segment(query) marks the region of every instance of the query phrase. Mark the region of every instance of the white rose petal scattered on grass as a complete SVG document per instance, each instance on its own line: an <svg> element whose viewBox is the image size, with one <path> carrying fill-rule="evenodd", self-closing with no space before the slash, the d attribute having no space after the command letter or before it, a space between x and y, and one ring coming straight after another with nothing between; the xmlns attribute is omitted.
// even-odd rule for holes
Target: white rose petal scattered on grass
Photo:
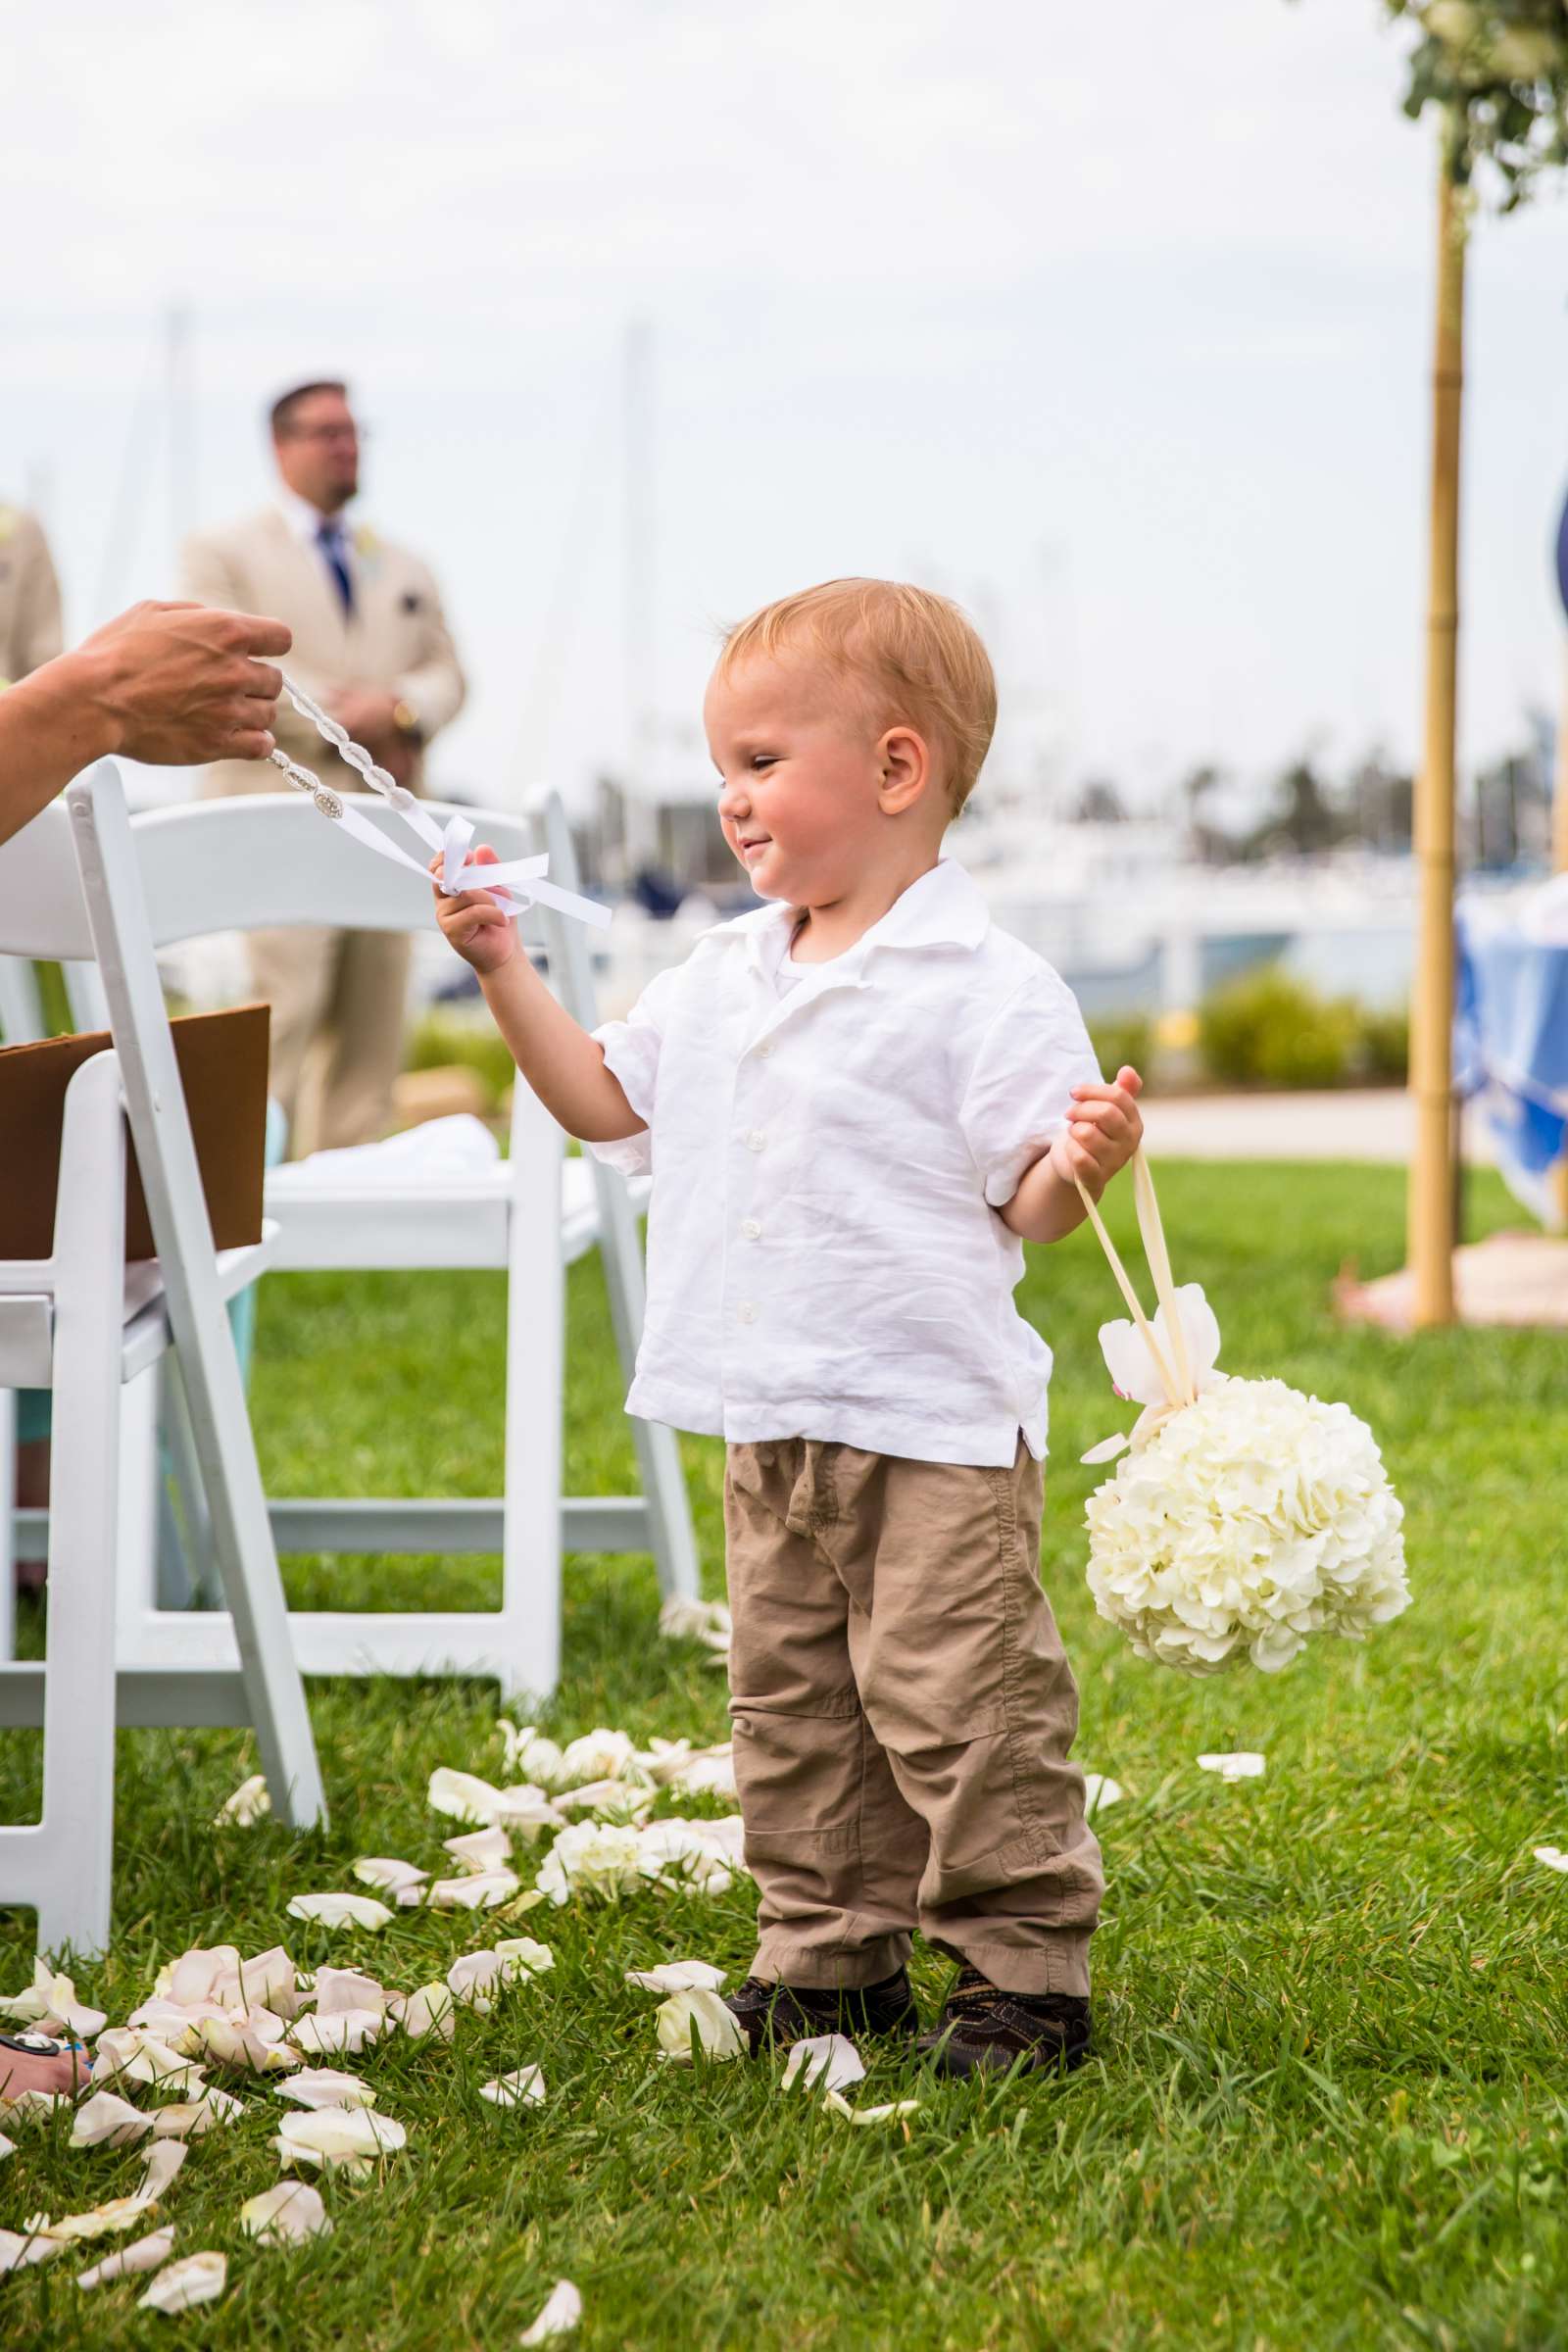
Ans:
<svg viewBox="0 0 1568 2352"><path fill-rule="evenodd" d="M542 2067L531 2065L516 2070L481 2085L479 2096L499 2108L510 2108L524 2104L543 2104L548 2096Z"/></svg>
<svg viewBox="0 0 1568 2352"><path fill-rule="evenodd" d="M391 1996L379 1981L353 1967L339 1969L325 1965L310 1981L305 1998L313 2002L318 2016L338 2012L384 2009Z"/></svg>
<svg viewBox="0 0 1568 2352"><path fill-rule="evenodd" d="M4 2133L0 2133L0 2162L15 2153L16 2143L7 2137Z"/></svg>
<svg viewBox="0 0 1568 2352"><path fill-rule="evenodd" d="M58 2109L70 2107L73 2103L70 2093L47 2092L29 2088L0 2102L0 2109L9 2121L16 2123L43 2122Z"/></svg>
<svg viewBox="0 0 1568 2352"><path fill-rule="evenodd" d="M408 2133L402 2124L364 2107L346 2108L331 2107L285 2116L272 2142L283 2168L304 2164L326 2168L342 2167L350 2178L368 2178L377 2160L405 2148Z"/></svg>
<svg viewBox="0 0 1568 2352"><path fill-rule="evenodd" d="M288 1916L331 1929L351 1928L377 1933L391 1923L393 1912L373 1897L347 1892L330 1891L298 1895L287 1904Z"/></svg>
<svg viewBox="0 0 1568 2352"><path fill-rule="evenodd" d="M550 1948L527 1937L502 1938L495 1946L460 1955L449 1967L446 1982L455 1998L482 2015L489 2013L496 1990L554 1967L554 1955Z"/></svg>
<svg viewBox="0 0 1568 2352"><path fill-rule="evenodd" d="M213 2128L236 2121L244 2112L244 2102L215 2085L208 2085L195 2100L165 2105L155 2112L153 2120L155 2136L183 2138L204 2136Z"/></svg>
<svg viewBox="0 0 1568 2352"><path fill-rule="evenodd" d="M74 2284L80 2289L89 2289L112 2282L123 2277L146 2273L157 2269L170 2258L173 2248L174 2229L167 2225L75 2275Z"/></svg>
<svg viewBox="0 0 1568 2352"><path fill-rule="evenodd" d="M40 2215L27 2225L30 2231L46 2234L55 2243L88 2240L134 2227L146 2212L156 2204L185 2161L187 2150L182 2140L163 2140L154 2145L145 2158L141 2182L134 2194L110 2200L92 2209L52 2221Z"/></svg>
<svg viewBox="0 0 1568 2352"><path fill-rule="evenodd" d="M521 1774L528 1780L550 1789L560 1784L563 1756L559 1744L527 1725L520 1726L501 1717L496 1724L496 1735L504 1743L506 1768L509 1772Z"/></svg>
<svg viewBox="0 0 1568 2352"><path fill-rule="evenodd" d="M24 2026L51 2035L74 2034L85 2041L99 2033L108 2021L106 2013L78 2000L74 1982L69 1976L54 1973L40 1960L35 1962L32 1983L21 1994L0 1998L0 2014Z"/></svg>
<svg viewBox="0 0 1568 2352"><path fill-rule="evenodd" d="M73 2149L103 2145L118 2147L132 2143L153 2130L155 2119L113 2092L100 2089L75 2108L69 2144Z"/></svg>
<svg viewBox="0 0 1568 2352"><path fill-rule="evenodd" d="M193 2021L183 2039L183 2046L204 2052L213 2063L253 2073L274 2073L290 2070L300 2062L283 2038L287 2029L283 2020L264 2007L248 2011L221 2012Z"/></svg>
<svg viewBox="0 0 1568 2352"><path fill-rule="evenodd" d="M823 2104L826 2109L854 2125L871 2127L898 2122L918 2110L921 2102L914 2098L867 2107L852 2106L838 2091L830 2090L824 2096Z"/></svg>
<svg viewBox="0 0 1568 2352"><path fill-rule="evenodd" d="M660 2005L655 2018L660 2050L672 2063L687 2063L693 2058L693 2031L703 2053L717 2060L744 2056L748 2048L735 2017L715 1992L702 1986L674 1993Z"/></svg>
<svg viewBox="0 0 1568 2352"><path fill-rule="evenodd" d="M1085 1814L1087 1818L1123 1800L1125 1791L1120 1784L1106 1776L1087 1771L1084 1776L1085 1784Z"/></svg>
<svg viewBox="0 0 1568 2352"><path fill-rule="evenodd" d="M499 1825L492 1826L443 1840L444 1849L456 1860L462 1870L477 1875L487 1874L510 1865L511 1840L505 1829Z"/></svg>
<svg viewBox="0 0 1568 2352"><path fill-rule="evenodd" d="M319 2191L311 2182L283 2181L247 2200L241 2207L238 2218L245 2232L264 2246L282 2246L330 2233L333 2225L326 2213Z"/></svg>
<svg viewBox="0 0 1568 2352"><path fill-rule="evenodd" d="M726 1972L709 1963L693 1959L660 1964L651 1969L627 1971L624 1982L639 1988L667 1994L694 1989L719 1990L726 1981Z"/></svg>
<svg viewBox="0 0 1568 2352"><path fill-rule="evenodd" d="M575 1895L610 1902L640 1886L644 1875L640 1863L639 1833L631 1828L590 1822L578 1823L561 1832L537 1872L537 1886L558 1907Z"/></svg>
<svg viewBox="0 0 1568 2352"><path fill-rule="evenodd" d="M563 1752L558 1778L559 1787L571 1788L607 1780L628 1780L639 1784L644 1777L632 1740L626 1733L607 1727L598 1727L568 1743Z"/></svg>
<svg viewBox="0 0 1568 2352"><path fill-rule="evenodd" d="M820 2088L824 2093L837 2092L864 2078L865 2067L850 2038L837 2033L802 2038L791 2046L782 2081L782 2087L789 2091L804 2076L807 2088Z"/></svg>
<svg viewBox="0 0 1568 2352"><path fill-rule="evenodd" d="M454 1994L446 1984L437 1981L423 1985L408 1996L398 1996L389 2006L388 2014L392 2015L411 2038L423 2039L433 2035L450 2042L456 2037L456 2002Z"/></svg>
<svg viewBox="0 0 1568 2352"><path fill-rule="evenodd" d="M742 1824L739 1815L716 1821L688 1820L676 1817L652 1822L638 1835L639 1867L646 1878L660 1885L683 1886L710 1896L727 1892L737 1871L744 1872Z"/></svg>
<svg viewBox="0 0 1568 2352"><path fill-rule="evenodd" d="M303 2107L313 2109L334 2106L347 2108L375 2106L377 2092L354 2074L335 2069L320 2068L303 2071L280 2081L273 2086L275 2094Z"/></svg>
<svg viewBox="0 0 1568 2352"><path fill-rule="evenodd" d="M396 1857L367 1856L358 1858L352 1866L353 1874L360 1882L392 1896L395 1903L404 1907L415 1905L421 1899L420 1890L429 1878L429 1872Z"/></svg>
<svg viewBox="0 0 1568 2352"><path fill-rule="evenodd" d="M195 2059L172 2050L167 2042L143 2027L108 2028L98 2038L90 2079L95 2082L133 2082L175 2093L193 2093L203 2086L204 2069Z"/></svg>
<svg viewBox="0 0 1568 2352"><path fill-rule="evenodd" d="M314 2057L348 2054L357 2055L386 2033L388 2022L384 2009L365 2007L301 2016L290 2030L295 2051Z"/></svg>
<svg viewBox="0 0 1568 2352"><path fill-rule="evenodd" d="M0 2275L46 2261L61 2252L65 2241L57 2237L44 2236L34 2230L19 2231L0 2230Z"/></svg>
<svg viewBox="0 0 1568 2352"><path fill-rule="evenodd" d="M1226 1751L1201 1754L1196 1759L1200 1767L1229 1781L1262 1777L1267 1759L1262 1754L1246 1751Z"/></svg>
<svg viewBox="0 0 1568 2352"><path fill-rule="evenodd" d="M582 2320L582 2303L580 2293L571 2281L564 2279L558 2282L536 2319L518 2337L519 2346L534 2346L574 2330Z"/></svg>
<svg viewBox="0 0 1568 2352"><path fill-rule="evenodd" d="M226 2283L226 2258L221 2252L203 2251L180 2260L160 2274L137 2301L138 2307L156 2310L172 2315L216 2300L223 2293Z"/></svg>
<svg viewBox="0 0 1568 2352"><path fill-rule="evenodd" d="M1568 1854L1554 1845L1547 1844L1533 1848L1533 1857L1549 1869L1555 1872L1568 1874Z"/></svg>
<svg viewBox="0 0 1568 2352"><path fill-rule="evenodd" d="M431 1908L441 1910L476 1910L497 1908L517 1893L521 1883L515 1873L506 1867L481 1873L469 1873L433 1882L428 1888L426 1899Z"/></svg>
<svg viewBox="0 0 1568 2352"><path fill-rule="evenodd" d="M221 1805L213 1820L213 1828L251 1826L270 1813L270 1798L265 1775L258 1773L245 1780Z"/></svg>
<svg viewBox="0 0 1568 2352"><path fill-rule="evenodd" d="M564 1789L555 1801L558 1811L572 1814L586 1814L607 1822L641 1822L652 1809L656 1791L635 1783L612 1779L603 1779Z"/></svg>
<svg viewBox="0 0 1568 2352"><path fill-rule="evenodd" d="M672 1596L664 1601L660 1612L660 1631L668 1639L694 1640L712 1649L728 1649L732 1637L732 1615L725 1602Z"/></svg>

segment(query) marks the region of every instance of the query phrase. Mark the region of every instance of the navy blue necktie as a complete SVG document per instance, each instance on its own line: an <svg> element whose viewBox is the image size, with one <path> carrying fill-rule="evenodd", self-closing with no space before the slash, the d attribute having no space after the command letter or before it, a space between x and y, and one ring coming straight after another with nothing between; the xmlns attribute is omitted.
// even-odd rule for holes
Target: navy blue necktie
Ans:
<svg viewBox="0 0 1568 2352"><path fill-rule="evenodd" d="M334 520L323 519L318 527L316 535L318 547L335 582L346 619L354 617L354 591L352 577L343 552L340 527Z"/></svg>

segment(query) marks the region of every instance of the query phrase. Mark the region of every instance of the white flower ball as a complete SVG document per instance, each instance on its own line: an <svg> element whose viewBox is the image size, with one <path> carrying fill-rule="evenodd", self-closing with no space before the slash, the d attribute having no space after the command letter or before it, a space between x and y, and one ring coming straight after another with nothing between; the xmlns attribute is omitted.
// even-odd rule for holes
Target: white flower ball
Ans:
<svg viewBox="0 0 1568 2352"><path fill-rule="evenodd" d="M1209 1675L1248 1659L1267 1673L1291 1664L1312 1634L1327 1632L1356 1641L1408 1606L1399 1504L1369 1428L1343 1403L1326 1404L1279 1381L1215 1377L1194 1402L1171 1414L1088 1499L1089 1582L1100 1615L1125 1632L1138 1654L1193 1674Z"/></svg>
<svg viewBox="0 0 1568 2352"><path fill-rule="evenodd" d="M537 1886L558 1906L564 1904L572 1894L612 1902L642 1885L639 1839L636 1829L588 1821L561 1831L537 1874Z"/></svg>

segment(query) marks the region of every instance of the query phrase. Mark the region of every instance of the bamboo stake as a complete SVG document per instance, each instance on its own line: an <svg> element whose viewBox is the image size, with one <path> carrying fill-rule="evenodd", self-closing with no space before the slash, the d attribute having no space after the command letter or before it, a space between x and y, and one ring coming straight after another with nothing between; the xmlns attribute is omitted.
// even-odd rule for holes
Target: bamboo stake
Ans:
<svg viewBox="0 0 1568 2352"><path fill-rule="evenodd" d="M1453 1321L1454 1166L1452 1063L1454 840L1459 486L1463 343L1464 226L1454 181L1450 144L1445 139L1439 187L1436 313L1432 377L1432 453L1426 674L1423 757L1416 787L1414 823L1420 893L1416 984L1412 1004L1410 1084L1415 1109L1415 1140L1408 1188L1408 1254L1414 1282L1413 1320L1420 1328Z"/></svg>

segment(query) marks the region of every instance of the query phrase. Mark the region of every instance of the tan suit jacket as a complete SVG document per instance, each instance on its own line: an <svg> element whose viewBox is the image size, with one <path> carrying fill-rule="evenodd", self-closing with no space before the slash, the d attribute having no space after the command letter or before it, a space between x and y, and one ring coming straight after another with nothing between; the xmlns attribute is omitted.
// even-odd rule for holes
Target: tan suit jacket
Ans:
<svg viewBox="0 0 1568 2352"><path fill-rule="evenodd" d="M293 630L295 644L283 666L318 702L333 689L362 684L393 692L416 711L426 741L454 716L465 700L466 683L433 576L420 559L364 526L350 527L356 613L349 619L319 552L301 538L281 510L270 507L243 520L190 538L182 551L180 593L206 605L236 609L279 618ZM274 730L281 749L336 789L358 789L359 781L330 752L312 725L293 711L284 698ZM259 762L225 762L204 771L203 789L209 796L288 788L275 769Z"/></svg>
<svg viewBox="0 0 1568 2352"><path fill-rule="evenodd" d="M41 526L30 513L0 503L0 684L15 683L63 651L61 600L56 572Z"/></svg>

